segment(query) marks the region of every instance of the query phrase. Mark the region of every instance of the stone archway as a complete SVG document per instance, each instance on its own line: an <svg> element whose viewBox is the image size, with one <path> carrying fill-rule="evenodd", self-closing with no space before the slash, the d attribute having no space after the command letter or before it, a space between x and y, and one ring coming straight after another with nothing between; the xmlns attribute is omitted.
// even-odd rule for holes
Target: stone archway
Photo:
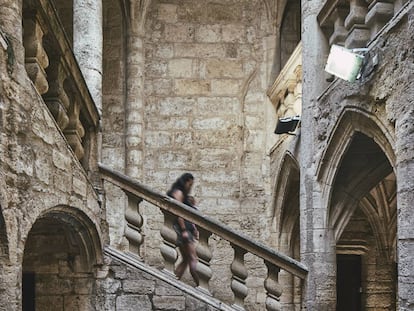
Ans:
<svg viewBox="0 0 414 311"><path fill-rule="evenodd" d="M395 309L396 287L395 255L397 226L396 219L396 191L395 176L389 163L378 145L371 139L360 133L356 133L340 166L333 188L330 223L334 230L336 239L337 269L337 310L370 310L370 308L377 310L386 310ZM352 258L357 260L354 268L345 267ZM360 279L359 283L351 284L356 278ZM349 304L355 298L354 305ZM348 290L354 286L354 291Z"/></svg>
<svg viewBox="0 0 414 311"><path fill-rule="evenodd" d="M388 133L374 117L365 113L350 109L343 114L338 123L319 169L318 176L321 183L326 186L322 189L325 199L328 204L326 221L331 231L336 252L336 266L337 310L374 310L387 310L395 308L396 289L394 285L396 281L395 260L396 234L397 229L396 220L396 180L393 165L394 154L392 150L392 142ZM381 288L381 295L378 294L378 288Z"/></svg>
<svg viewBox="0 0 414 311"><path fill-rule="evenodd" d="M95 276L95 271L98 265L102 264L102 247L98 231L95 226L85 214L72 208L60 206L47 211L37 218L31 229L25 244L22 274L23 298L23 310L30 310L34 307L39 310L46 310L51 305L56 306L55 310L90 310L93 303Z"/></svg>

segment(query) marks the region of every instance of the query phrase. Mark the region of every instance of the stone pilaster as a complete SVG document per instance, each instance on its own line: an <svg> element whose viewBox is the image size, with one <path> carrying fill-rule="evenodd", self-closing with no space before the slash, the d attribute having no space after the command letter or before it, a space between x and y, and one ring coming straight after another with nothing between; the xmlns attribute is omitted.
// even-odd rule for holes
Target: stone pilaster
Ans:
<svg viewBox="0 0 414 311"><path fill-rule="evenodd" d="M397 173L396 171L398 185L397 194L398 218L397 231L398 229L397 250L398 278L398 309L403 311L407 310L411 310L414 303L414 268L414 210L413 206L414 196L414 148L413 144L414 138L414 112L411 105L408 101L403 103L409 109L396 121L396 134L397 138L396 145L396 150L397 164L396 162Z"/></svg>
<svg viewBox="0 0 414 311"><path fill-rule="evenodd" d="M302 28L308 30L302 34L303 53L302 58L308 60L303 63L302 108L302 114L301 121L302 125L300 155L300 203L301 261L309 268L309 273L305 282L303 304L309 310L315 310L322 311L335 310L336 305L335 288L336 279L335 274L335 247L330 245L330 232L326 220L327 207L323 204L319 183L316 179L315 174L316 165L319 160L315 155L321 154L317 150L318 142L317 130L318 126L316 117L318 113L318 97L326 86L324 79L324 69L326 58L320 55L328 55L328 44L317 22L316 16L325 2L321 0L315 1L302 1ZM324 297L318 300L314 297Z"/></svg>

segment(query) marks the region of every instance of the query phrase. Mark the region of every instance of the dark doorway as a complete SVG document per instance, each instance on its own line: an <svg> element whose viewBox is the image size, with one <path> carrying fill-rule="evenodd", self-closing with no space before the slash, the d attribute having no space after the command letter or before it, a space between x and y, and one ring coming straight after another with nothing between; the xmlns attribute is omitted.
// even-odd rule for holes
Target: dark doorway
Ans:
<svg viewBox="0 0 414 311"><path fill-rule="evenodd" d="M336 311L361 311L361 256L357 255L337 255L337 304Z"/></svg>
<svg viewBox="0 0 414 311"><path fill-rule="evenodd" d="M25 311L34 311L35 309L35 273L31 272L25 272L24 274L23 272L22 293L22 304L23 306L22 310Z"/></svg>

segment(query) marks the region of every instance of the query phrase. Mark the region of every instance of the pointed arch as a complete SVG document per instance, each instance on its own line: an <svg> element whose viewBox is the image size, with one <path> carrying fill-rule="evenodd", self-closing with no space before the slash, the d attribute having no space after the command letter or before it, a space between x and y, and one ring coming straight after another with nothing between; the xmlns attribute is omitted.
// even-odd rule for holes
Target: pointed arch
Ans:
<svg viewBox="0 0 414 311"><path fill-rule="evenodd" d="M288 238L290 242L295 223L299 216L299 203L298 199L299 189L299 165L296 159L291 152L286 151L282 158L279 171L276 180L273 206L274 206L273 214L279 234L279 239L283 231L288 234Z"/></svg>
<svg viewBox="0 0 414 311"><path fill-rule="evenodd" d="M373 114L365 111L356 107L345 107L332 131L329 139L327 148L325 148L317 169L317 179L328 185L332 185L338 167L349 145L352 138L352 133L360 132L373 139L381 148L393 167L395 163L394 145L395 147L394 137L393 133L390 133L384 124Z"/></svg>
<svg viewBox="0 0 414 311"><path fill-rule="evenodd" d="M337 240L359 202L364 194L368 193L382 179L394 171L395 155L393 150L394 142L393 136L382 122L374 115L363 110L353 107L346 107L340 116L336 124L328 141L328 145L324 152L318 165L317 176L318 181L322 184L322 196L329 208L326 217L327 221L334 230ZM372 148L366 152L377 155L377 157L372 157L372 161L367 166L355 167L351 179L340 167L345 163L347 154L352 152L351 148L359 149ZM340 184L337 180L343 178L346 182ZM335 196L333 193L335 189Z"/></svg>

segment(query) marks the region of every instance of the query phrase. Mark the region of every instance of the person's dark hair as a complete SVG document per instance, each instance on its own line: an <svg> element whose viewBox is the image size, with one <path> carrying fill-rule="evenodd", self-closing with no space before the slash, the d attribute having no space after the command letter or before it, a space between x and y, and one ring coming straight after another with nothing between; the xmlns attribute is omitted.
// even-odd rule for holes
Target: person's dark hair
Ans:
<svg viewBox="0 0 414 311"><path fill-rule="evenodd" d="M172 196L173 191L177 190L181 190L186 198L188 194L186 189L185 188L185 184L190 180L194 180L194 178L192 174L190 173L184 173L173 183L170 189L167 193L167 195Z"/></svg>

